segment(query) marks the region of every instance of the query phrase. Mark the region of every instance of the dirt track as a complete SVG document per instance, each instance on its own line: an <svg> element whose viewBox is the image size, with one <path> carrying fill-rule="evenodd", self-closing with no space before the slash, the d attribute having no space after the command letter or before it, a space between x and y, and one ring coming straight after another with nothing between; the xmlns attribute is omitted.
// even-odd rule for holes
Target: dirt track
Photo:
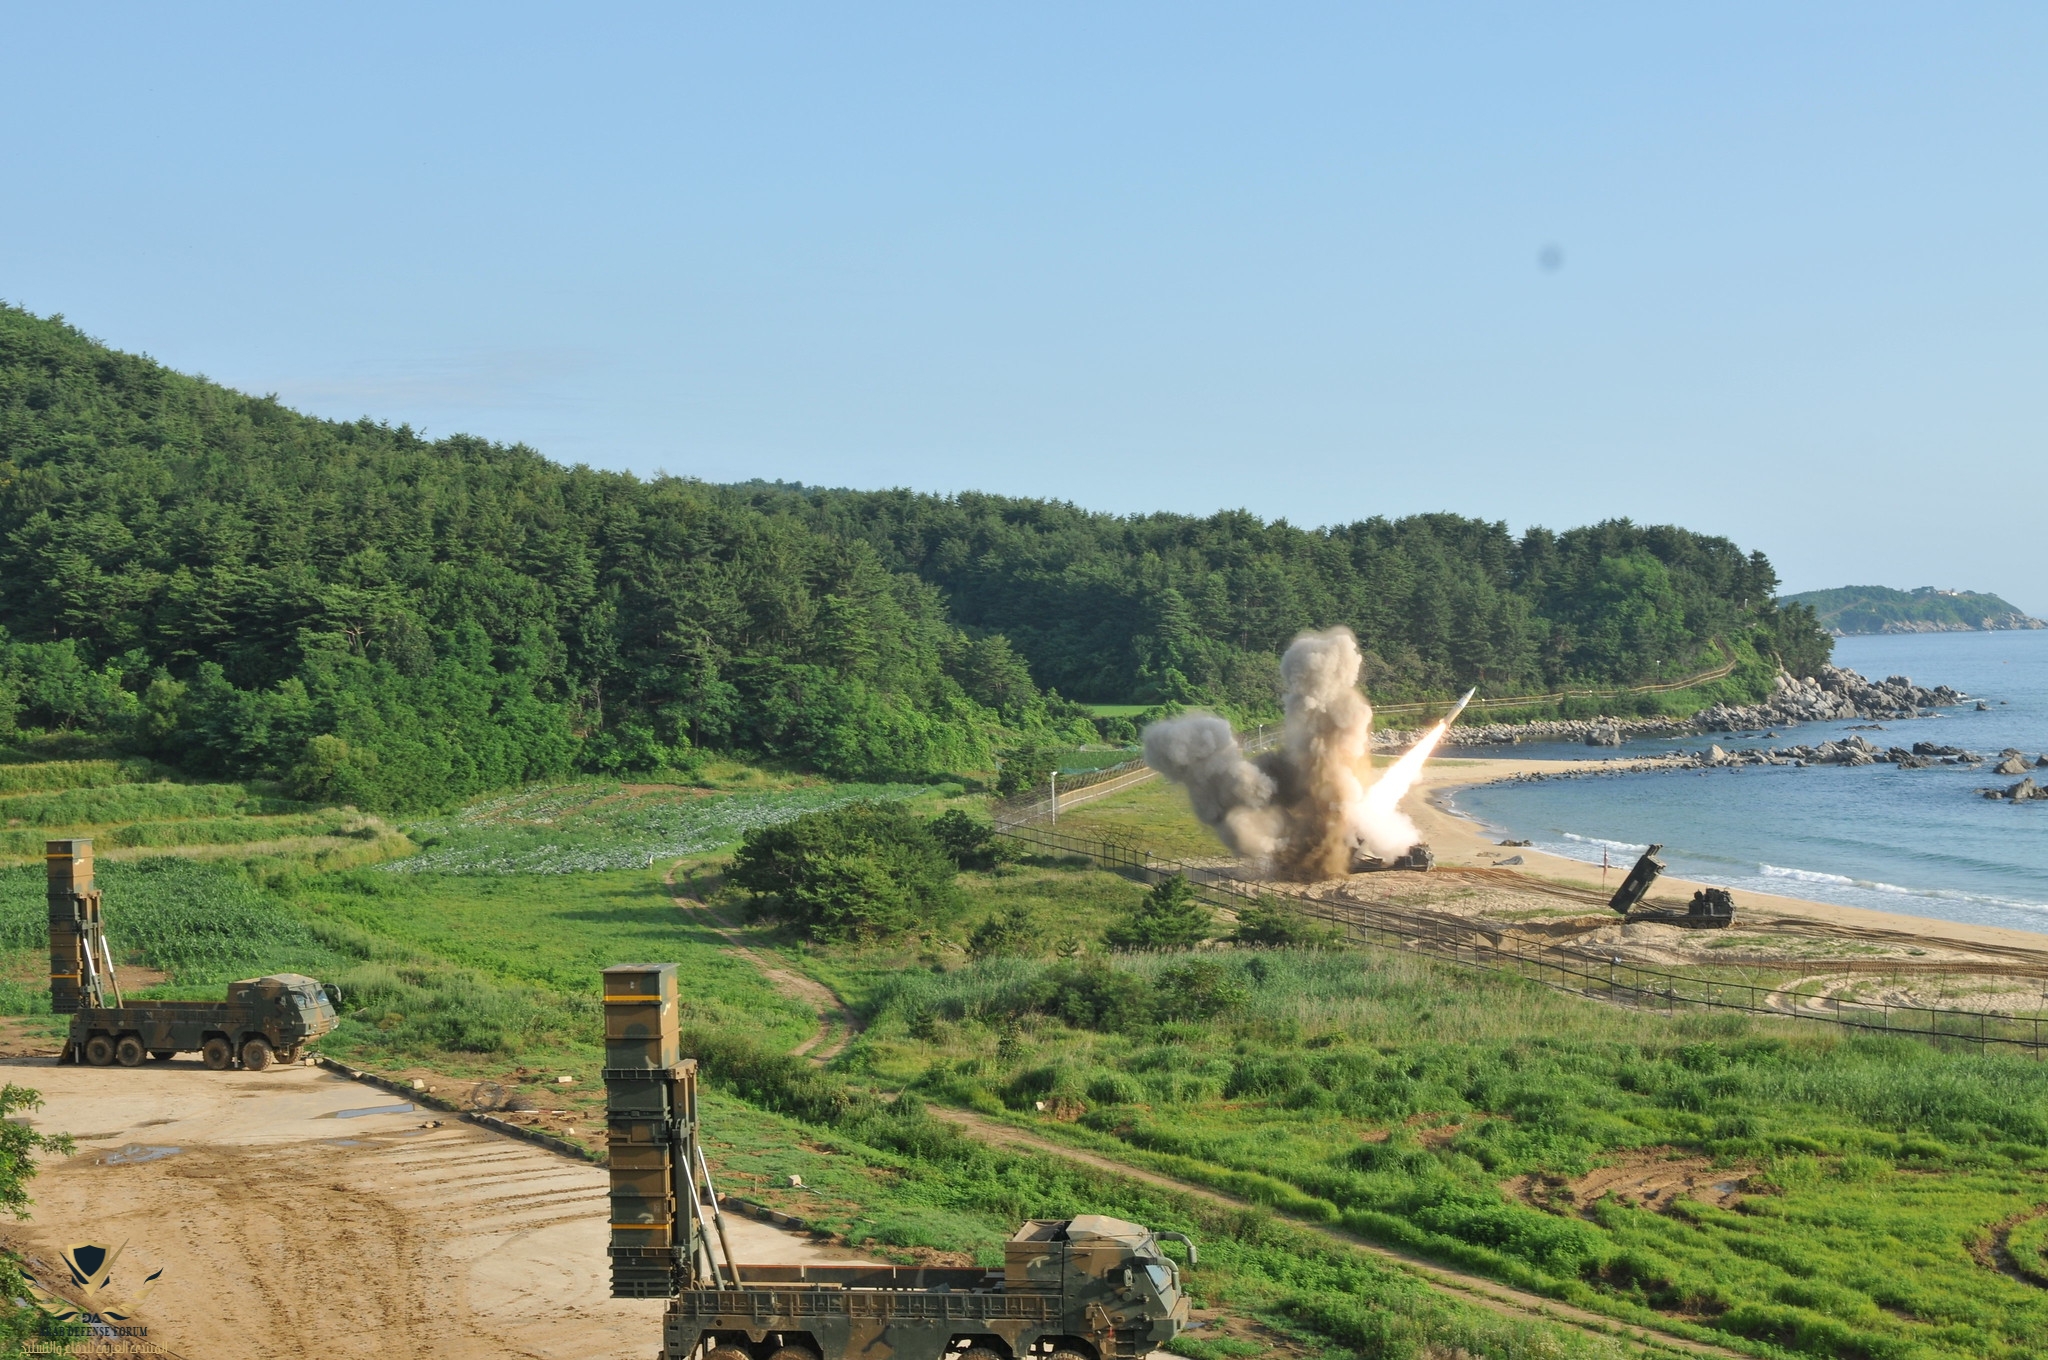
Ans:
<svg viewBox="0 0 2048 1360"><path fill-rule="evenodd" d="M31 1120L40 1131L73 1133L78 1154L46 1162L30 1188L35 1200L31 1222L0 1229L0 1238L32 1259L45 1283L67 1284L57 1252L74 1243L127 1244L110 1284L131 1289L160 1266L165 1274L137 1312L152 1340L189 1360L318 1356L326 1360L501 1360L505 1357L644 1360L659 1348L660 1301L612 1301L607 1286L605 1171L425 1110L349 1115L344 1112L404 1105L402 1099L314 1068L212 1074L191 1059L135 1069L60 1067L44 1059L11 1059L3 1079L42 1090L46 1104ZM749 1219L729 1219L742 1263L859 1259Z"/></svg>

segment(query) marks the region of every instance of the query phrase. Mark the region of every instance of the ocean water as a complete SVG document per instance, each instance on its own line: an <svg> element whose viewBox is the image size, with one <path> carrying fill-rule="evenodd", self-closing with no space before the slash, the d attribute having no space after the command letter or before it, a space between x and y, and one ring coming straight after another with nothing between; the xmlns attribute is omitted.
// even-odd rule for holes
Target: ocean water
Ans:
<svg viewBox="0 0 2048 1360"><path fill-rule="evenodd" d="M1685 771L1484 786L1457 791L1452 806L1505 838L1530 839L1542 850L1597 864L1605 851L1623 871L1648 842L1661 842L1670 873L1736 890L1777 893L1909 915L2048 932L2048 802L2011 803L1983 799L1976 790L2015 782L1989 772L1999 750L2016 746L2031 760L2048 748L2048 631L1886 636L1838 639L1834 661L1876 679L1898 673L1924 685L1948 684L1971 695L1973 701L1925 719L1883 722L1881 731L1843 722L1778 728L1776 739L1725 734L1630 742L1618 754L1645 755L1674 748L1811 745L1856 731L1880 747L1930 741L1984 754L1985 767L1900 770L1890 765ZM1510 748L1519 757L1595 760L1613 751L1533 743ZM2048 770L2029 771L2048 784Z"/></svg>

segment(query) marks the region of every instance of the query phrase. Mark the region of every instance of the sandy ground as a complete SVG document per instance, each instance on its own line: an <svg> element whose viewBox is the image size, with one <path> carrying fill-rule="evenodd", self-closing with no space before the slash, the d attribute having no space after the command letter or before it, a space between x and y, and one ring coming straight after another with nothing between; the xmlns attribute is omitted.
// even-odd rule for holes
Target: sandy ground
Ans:
<svg viewBox="0 0 2048 1360"><path fill-rule="evenodd" d="M1585 771L1588 761L1462 760L1427 767L1416 794L1404 805L1442 862L1484 867L1494 858L1514 854L1524 857L1527 875L1601 890L1602 878L1599 868L1527 848L1503 849L1490 840L1478 824L1443 807L1443 795L1460 787L1490 782L1517 774ZM1903 934L1918 938L1927 947L1987 956L2024 955L2048 964L2048 935L1842 906L1791 897L1743 892L1739 903L1752 919L1766 918L1779 928L1796 928L1798 923L1885 940ZM1680 907L1702 884L1667 876L1659 880L1650 900ZM1625 864L1608 875L1606 891L1611 893L1628 870ZM1678 932L1700 937L1712 932Z"/></svg>
<svg viewBox="0 0 2048 1360"><path fill-rule="evenodd" d="M46 1104L29 1119L40 1131L73 1133L77 1155L46 1161L30 1188L35 1200L30 1221L0 1229L0 1239L30 1258L44 1280L67 1283L57 1254L72 1243L126 1244L109 1285L130 1292L161 1267L161 1280L136 1311L151 1340L190 1360L255 1357L613 1360L644 1360L658 1352L661 1302L609 1299L604 1170L490 1133L379 1091L314 1068L214 1074L188 1058L134 1069L58 1066L46 1059L6 1059L4 1080L41 1090ZM749 1219L727 1216L742 1264L864 1259Z"/></svg>

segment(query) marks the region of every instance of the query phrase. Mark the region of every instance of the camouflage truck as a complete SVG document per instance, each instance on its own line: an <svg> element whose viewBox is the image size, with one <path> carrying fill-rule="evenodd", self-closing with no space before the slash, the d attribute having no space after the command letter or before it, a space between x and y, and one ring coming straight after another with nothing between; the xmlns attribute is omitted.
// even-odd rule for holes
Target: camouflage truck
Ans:
<svg viewBox="0 0 2048 1360"><path fill-rule="evenodd" d="M263 1070L276 1061L295 1062L305 1042L335 1028L335 1008L319 981L299 974L280 974L229 983L224 1001L144 1001L127 1005L122 998L103 924L101 894L94 884L91 840L63 840L46 842L52 1011L71 1016L69 1034L59 1062L137 1066L147 1058L165 1062L182 1051L198 1051L209 1068Z"/></svg>
<svg viewBox="0 0 2048 1360"><path fill-rule="evenodd" d="M1164 1252L1161 1239L1183 1243L1190 1267L1197 1262L1194 1243L1182 1233L1156 1233L1134 1223L1098 1215L1026 1222L1006 1243L1002 1269L842 1265L773 1265L736 1262L727 1242L723 1214L698 1138L697 1066L677 1052L677 970L674 964L623 965L605 971L607 1127L610 1152L611 1256L613 1297L666 1299L661 1360L1130 1360L1170 1342L1190 1321L1178 1265Z"/></svg>

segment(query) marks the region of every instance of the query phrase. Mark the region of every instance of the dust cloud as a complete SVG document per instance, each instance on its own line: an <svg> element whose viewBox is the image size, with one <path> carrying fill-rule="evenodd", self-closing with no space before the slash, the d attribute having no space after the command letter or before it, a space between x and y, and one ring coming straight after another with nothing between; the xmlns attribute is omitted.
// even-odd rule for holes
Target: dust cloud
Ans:
<svg viewBox="0 0 2048 1360"><path fill-rule="evenodd" d="M1151 724L1142 735L1147 763L1188 792L1195 814L1237 854L1256 861L1272 876L1311 882L1350 873L1359 854L1391 860L1419 842L1416 826L1398 807L1449 722L1441 723L1384 772L1375 772L1370 761L1373 710L1358 686L1362 658L1352 632L1339 627L1299 636L1280 661L1286 725L1278 745L1247 759L1228 722L1212 714L1191 714Z"/></svg>

